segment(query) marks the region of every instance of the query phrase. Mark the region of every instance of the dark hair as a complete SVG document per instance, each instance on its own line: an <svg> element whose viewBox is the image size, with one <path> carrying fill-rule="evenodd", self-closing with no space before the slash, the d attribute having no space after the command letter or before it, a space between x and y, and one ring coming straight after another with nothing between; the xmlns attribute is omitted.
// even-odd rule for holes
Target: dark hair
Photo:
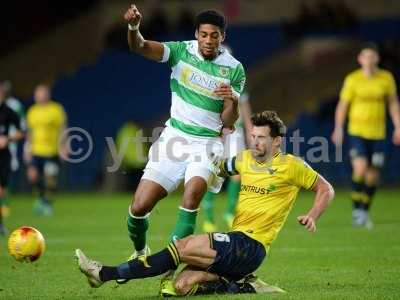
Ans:
<svg viewBox="0 0 400 300"><path fill-rule="evenodd" d="M371 42L367 42L363 44L362 44L360 48L360 52L364 50L370 50L375 51L378 55L379 53L379 48L376 43Z"/></svg>
<svg viewBox="0 0 400 300"><path fill-rule="evenodd" d="M221 13L215 10L206 10L197 14L195 21L196 30L198 30L201 24L211 24L216 26L220 28L222 32L225 32L226 26L226 20L225 16Z"/></svg>
<svg viewBox="0 0 400 300"><path fill-rule="evenodd" d="M268 126L270 129L270 136L274 138L278 136L284 137L283 136L285 135L286 131L286 127L281 119L280 119L275 111L265 111L257 113L256 113L251 116L251 121L253 125L259 127L264 126Z"/></svg>

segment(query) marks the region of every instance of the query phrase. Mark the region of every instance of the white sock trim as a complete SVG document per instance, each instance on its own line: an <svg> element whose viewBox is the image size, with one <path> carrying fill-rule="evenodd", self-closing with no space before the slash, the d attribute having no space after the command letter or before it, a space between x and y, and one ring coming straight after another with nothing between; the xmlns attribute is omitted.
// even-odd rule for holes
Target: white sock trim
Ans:
<svg viewBox="0 0 400 300"><path fill-rule="evenodd" d="M199 208L192 210L185 208L181 206L180 205L179 209L187 212L191 212L191 213L199 211Z"/></svg>
<svg viewBox="0 0 400 300"><path fill-rule="evenodd" d="M136 219L145 219L149 217L151 213L150 212L148 213L144 216L136 216L132 214L131 210L131 206L129 206L128 209L129 216Z"/></svg>

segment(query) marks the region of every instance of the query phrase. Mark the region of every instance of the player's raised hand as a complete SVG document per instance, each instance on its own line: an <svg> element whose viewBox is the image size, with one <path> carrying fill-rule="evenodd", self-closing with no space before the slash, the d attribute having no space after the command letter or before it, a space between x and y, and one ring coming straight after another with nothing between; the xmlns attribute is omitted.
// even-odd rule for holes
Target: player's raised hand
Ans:
<svg viewBox="0 0 400 300"><path fill-rule="evenodd" d="M396 128L393 133L393 135L392 140L395 145L400 146L400 128Z"/></svg>
<svg viewBox="0 0 400 300"><path fill-rule="evenodd" d="M137 8L133 3L124 15L124 18L126 22L132 26L135 26L139 24L141 20L142 16L138 9Z"/></svg>
<svg viewBox="0 0 400 300"><path fill-rule="evenodd" d="M343 135L344 137L343 129L341 128L335 128L332 134L331 138L333 143L337 146L338 146L342 145L343 141Z"/></svg>
<svg viewBox="0 0 400 300"><path fill-rule="evenodd" d="M311 232L315 232L316 231L316 227L315 220L311 217L307 215L303 215L298 217L297 216L297 220L301 225L305 226L306 229Z"/></svg>

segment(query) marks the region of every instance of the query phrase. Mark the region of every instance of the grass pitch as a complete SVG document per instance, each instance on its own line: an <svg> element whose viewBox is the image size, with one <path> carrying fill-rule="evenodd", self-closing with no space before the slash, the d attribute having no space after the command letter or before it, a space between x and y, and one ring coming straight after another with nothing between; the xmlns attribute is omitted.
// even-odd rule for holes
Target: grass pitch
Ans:
<svg viewBox="0 0 400 300"><path fill-rule="evenodd" d="M312 204L312 194L301 193L283 229L275 242L267 258L257 274L268 283L275 284L289 292L283 295L262 295L218 296L220 299L400 299L400 190L379 190L371 214L375 226L373 231L351 228L350 209L347 192L338 190L332 205L318 223L317 234L310 234L296 223L296 216L305 212ZM156 278L132 281L124 286L115 287L114 283L109 283L98 289L91 289L77 268L73 258L74 249L78 247L82 249L91 257L108 264L119 264L130 254L132 246L127 235L125 221L128 205L132 196L125 194L88 194L58 194L54 217L44 218L34 216L32 212L33 199L29 196L15 196L12 205L12 215L5 221L10 230L23 225L34 226L42 232L46 240L47 249L43 257L35 263L31 264L15 262L7 253L5 239L0 240L0 299L156 299L160 280ZM157 251L164 246L175 223L179 197L177 193L160 202L151 217L151 223L148 237L152 251ZM226 203L225 195L221 194L216 202L216 216L223 213ZM202 215L200 214L197 228L201 229ZM219 225L221 230L226 230L222 221ZM195 297L213 299L217 296Z"/></svg>

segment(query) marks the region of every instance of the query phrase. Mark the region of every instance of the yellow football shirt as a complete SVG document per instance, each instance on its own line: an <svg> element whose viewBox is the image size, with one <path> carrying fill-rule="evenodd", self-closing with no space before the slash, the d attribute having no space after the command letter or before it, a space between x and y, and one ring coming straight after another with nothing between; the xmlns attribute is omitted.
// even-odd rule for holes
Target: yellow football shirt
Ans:
<svg viewBox="0 0 400 300"><path fill-rule="evenodd" d="M360 68L348 75L345 79L344 84L340 93L340 97L341 101L345 101L350 103L348 127L349 134L375 140L384 139L386 135L386 103L387 97L396 94L396 85L392 74L388 71L380 69L371 77L367 77Z"/></svg>
<svg viewBox="0 0 400 300"><path fill-rule="evenodd" d="M29 108L27 115L27 121L31 144L32 154L36 156L52 157L58 155L58 143L62 128L66 121L66 115L62 105L53 101L49 101L48 103L42 104L35 104Z"/></svg>
<svg viewBox="0 0 400 300"><path fill-rule="evenodd" d="M222 174L228 175L241 174L241 187L233 225L232 231L240 231L263 244L268 249L270 245L277 236L283 225L292 207L300 188L311 189L318 178L318 174L301 159L289 154L283 154L279 152L269 161L264 163L259 163L252 157L251 150L245 150L236 157L224 161L221 167Z"/></svg>

